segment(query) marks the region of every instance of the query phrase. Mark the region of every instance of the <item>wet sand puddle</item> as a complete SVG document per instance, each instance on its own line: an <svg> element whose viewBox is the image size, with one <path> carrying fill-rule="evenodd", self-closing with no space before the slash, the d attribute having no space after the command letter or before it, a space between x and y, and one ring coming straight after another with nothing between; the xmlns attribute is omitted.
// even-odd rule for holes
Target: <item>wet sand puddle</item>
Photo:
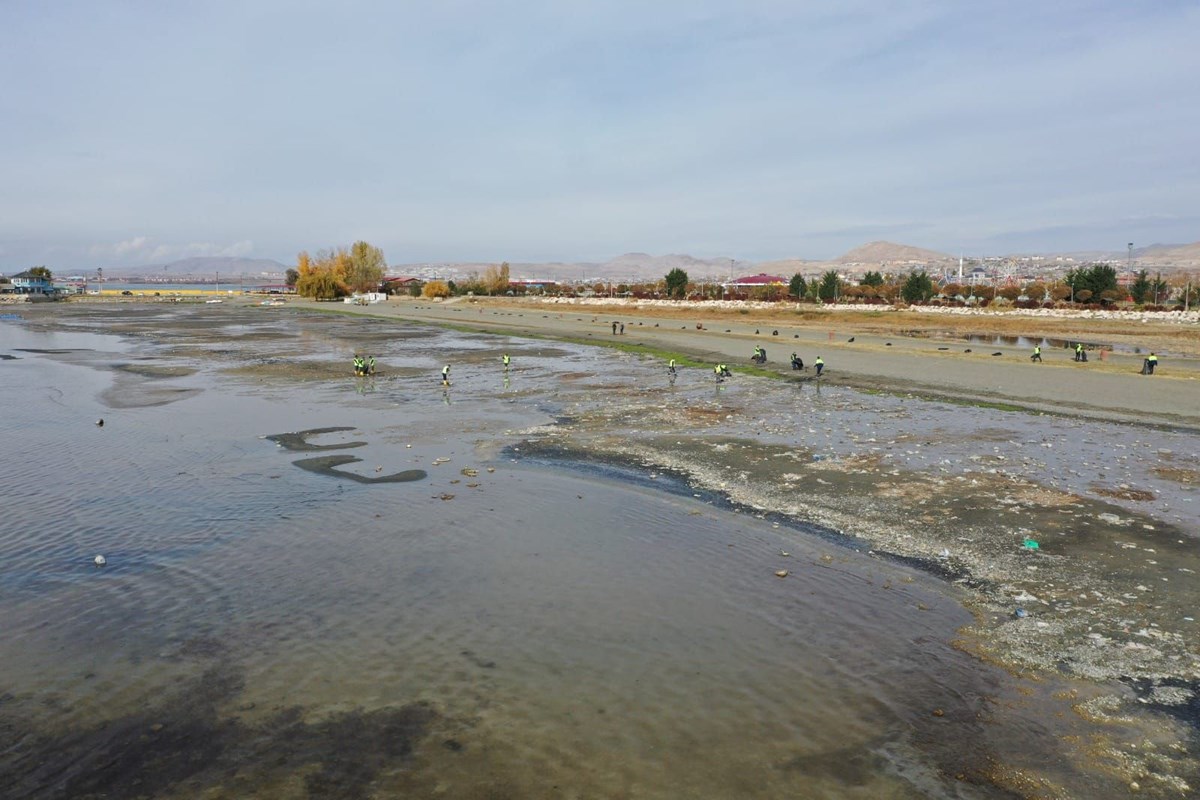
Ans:
<svg viewBox="0 0 1200 800"><path fill-rule="evenodd" d="M16 744L0 752L1 797L400 796L434 791L454 797L887 797L1118 796L1130 769L1147 769L1148 758L1124 766L1107 760L1129 740L1144 748L1155 729L1138 716L1098 727L1068 710L1090 698L1088 687L1018 681L950 645L955 631L973 620L958 602L970 597L928 575L790 525L793 519L846 523L779 504L786 495L821 503L820 490L873 499L908 482L931 492L916 458L938 448L869 453L884 438L936 428L947 444L980 421L924 423L925 406L873 407L887 422L869 444L819 432L863 411L831 391L802 397L816 447L796 448L793 387L735 381L720 391L688 370L670 395L656 364L581 348L393 326L234 308L173 319L86 313L22 333L34 339L67 321L95 357L43 354L0 365L21 368L21 382L0 382L5 407L21 410L0 423L17 446L2 457L9 485L31 498L0 523L0 599L5 621L0 726ZM121 406L111 394L113 378L194 391L172 403ZM292 462L322 455L360 459L338 467L366 480L412 471L424 476L381 486L298 468ZM245 368L263 357L331 365L328 377ZM357 380L344 374L356 349L405 370ZM1003 424L960 452L984 480L991 465L970 461L984 441L1000 446ZM214 354L204 327L209 324L245 328ZM1184 771L1168 742L1149 741L1169 762L1156 768ZM436 369L446 359L454 365L449 391L437 386ZM1170 783L1144 779L1143 794L1169 796ZM1188 450L1173 438L1176 468L1188 468ZM286 336L254 337L257 318ZM506 381L497 362L502 348L515 360ZM82 333L118 327L124 342ZM1057 555L1017 553L1016 566ZM776 409L747 420L750 402ZM863 512L865 533L886 521ZM1032 600L1030 624L1047 620ZM56 388L59 403L34 402Z"/></svg>

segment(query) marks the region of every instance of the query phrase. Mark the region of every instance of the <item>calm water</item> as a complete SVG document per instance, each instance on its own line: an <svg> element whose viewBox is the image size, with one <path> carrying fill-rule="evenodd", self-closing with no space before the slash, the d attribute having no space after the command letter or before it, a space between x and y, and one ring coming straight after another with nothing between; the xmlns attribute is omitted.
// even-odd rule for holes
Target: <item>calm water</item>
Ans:
<svg viewBox="0 0 1200 800"><path fill-rule="evenodd" d="M0 420L0 484L5 487L0 546L0 797L450 797L809 798L1003 797L983 777L997 756L1053 772L1055 732L1033 712L1002 725L985 721L993 699L1020 704L1012 680L953 649L948 642L970 618L938 582L677 490L660 492L602 464L586 472L526 462L514 448L590 388L579 375L639 377L637 362L619 354L379 323L228 309L79 310L53 324L0 322ZM299 469L291 462L328 453L358 457L341 469L369 479L418 468L428 475L415 482L370 484ZM294 452L262 437L323 427L351 428L310 438L321 452ZM367 382L346 376L355 349L380 357L380 376ZM443 393L433 376L443 360L454 363L454 385ZM506 349L517 367L506 381L496 363Z"/></svg>

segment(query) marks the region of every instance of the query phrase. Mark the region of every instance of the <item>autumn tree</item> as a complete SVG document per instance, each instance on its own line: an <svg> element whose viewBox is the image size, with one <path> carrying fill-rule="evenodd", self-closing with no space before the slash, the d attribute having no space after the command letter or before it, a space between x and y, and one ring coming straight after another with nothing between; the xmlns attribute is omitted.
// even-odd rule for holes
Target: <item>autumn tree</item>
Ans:
<svg viewBox="0 0 1200 800"><path fill-rule="evenodd" d="M503 294L509 290L510 284L510 265L506 261L497 266L490 266L486 269L481 282L485 291L491 295Z"/></svg>
<svg viewBox="0 0 1200 800"><path fill-rule="evenodd" d="M311 271L308 275L303 275L298 279L296 287L297 293L303 296L318 300L331 300L347 295L345 287L331 271L326 269Z"/></svg>
<svg viewBox="0 0 1200 800"><path fill-rule="evenodd" d="M1071 288L1065 284L1059 283L1051 286L1048 290L1050 298L1056 302L1061 302L1070 298L1072 293Z"/></svg>
<svg viewBox="0 0 1200 800"><path fill-rule="evenodd" d="M26 271L29 277L42 278L48 281L51 281L53 277L50 269L45 266L35 266Z"/></svg>
<svg viewBox="0 0 1200 800"><path fill-rule="evenodd" d="M941 289L942 296L952 300L958 297L964 290L960 284L951 282L944 285Z"/></svg>
<svg viewBox="0 0 1200 800"><path fill-rule="evenodd" d="M353 244L340 266L344 271L343 280L348 287L357 292L377 291L387 267L383 251L364 241L358 241Z"/></svg>
<svg viewBox="0 0 1200 800"><path fill-rule="evenodd" d="M1020 287L1013 285L1007 285L1000 288L997 292L999 295L1010 302L1015 301L1020 297L1022 291Z"/></svg>
<svg viewBox="0 0 1200 800"><path fill-rule="evenodd" d="M422 296L429 299L442 298L448 297L452 294L449 284L440 280L432 280L425 283L422 292Z"/></svg>
<svg viewBox="0 0 1200 800"><path fill-rule="evenodd" d="M285 285L291 288L295 288L297 282L300 274L296 268L288 268L285 273Z"/></svg>
<svg viewBox="0 0 1200 800"><path fill-rule="evenodd" d="M752 299L758 301L773 302L781 299L784 293L784 287L780 284L766 284L754 288L751 293Z"/></svg>

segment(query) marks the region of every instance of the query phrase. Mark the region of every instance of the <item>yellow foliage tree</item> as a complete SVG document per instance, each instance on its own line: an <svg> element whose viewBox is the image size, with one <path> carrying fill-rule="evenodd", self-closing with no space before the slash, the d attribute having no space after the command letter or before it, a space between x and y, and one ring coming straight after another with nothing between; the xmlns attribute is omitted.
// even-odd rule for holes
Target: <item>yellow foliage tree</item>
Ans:
<svg viewBox="0 0 1200 800"><path fill-rule="evenodd" d="M344 296L349 293L342 275L333 256L326 252L320 252L315 260L305 250L297 256L297 270L299 274L296 284L297 294L304 297L328 300Z"/></svg>
<svg viewBox="0 0 1200 800"><path fill-rule="evenodd" d="M510 283L510 267L508 262L503 262L499 267L489 266L485 271L482 281L487 292L493 295L505 293L509 289Z"/></svg>
<svg viewBox="0 0 1200 800"><path fill-rule="evenodd" d="M446 282L439 280L431 280L425 284L422 290L422 296L429 299L450 297L451 291Z"/></svg>

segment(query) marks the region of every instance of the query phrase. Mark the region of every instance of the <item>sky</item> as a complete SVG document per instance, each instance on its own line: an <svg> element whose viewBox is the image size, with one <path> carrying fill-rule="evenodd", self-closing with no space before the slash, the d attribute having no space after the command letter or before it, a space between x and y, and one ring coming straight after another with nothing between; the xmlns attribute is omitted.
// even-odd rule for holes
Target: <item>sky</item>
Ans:
<svg viewBox="0 0 1200 800"><path fill-rule="evenodd" d="M1105 250L1200 239L1200 3L1166 0L1145 3L1062 0L741 0L334 2L279 1L0 0L0 273L42 264L61 270L163 263L191 256L242 256L294 263L296 254L364 240L383 248L390 263L465 261L602 261L630 251L753 260L831 258L863 243L880 239L967 255Z"/></svg>

